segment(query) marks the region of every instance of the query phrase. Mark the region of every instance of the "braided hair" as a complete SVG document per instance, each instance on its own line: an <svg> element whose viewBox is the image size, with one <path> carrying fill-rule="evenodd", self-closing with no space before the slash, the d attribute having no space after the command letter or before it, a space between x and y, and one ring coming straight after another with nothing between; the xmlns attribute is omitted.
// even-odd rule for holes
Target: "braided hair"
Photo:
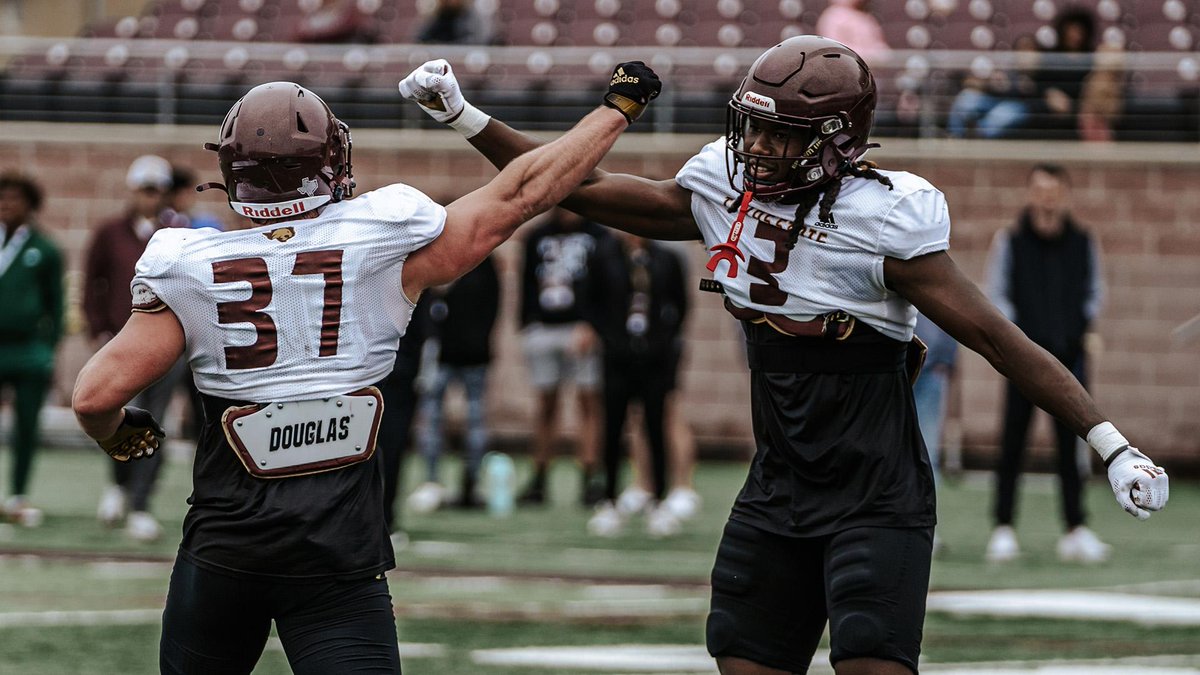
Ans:
<svg viewBox="0 0 1200 675"><path fill-rule="evenodd" d="M784 244L788 251L793 249L803 228L802 224L813 207L819 205L818 219L824 222L833 223L832 208L841 191L842 181L840 177L826 183L823 188L808 190L802 193L798 203L793 225ZM873 162L864 160L856 163L847 161L841 165L839 174L847 174L854 177L876 180L890 190L895 189L891 180L877 171L877 165Z"/></svg>

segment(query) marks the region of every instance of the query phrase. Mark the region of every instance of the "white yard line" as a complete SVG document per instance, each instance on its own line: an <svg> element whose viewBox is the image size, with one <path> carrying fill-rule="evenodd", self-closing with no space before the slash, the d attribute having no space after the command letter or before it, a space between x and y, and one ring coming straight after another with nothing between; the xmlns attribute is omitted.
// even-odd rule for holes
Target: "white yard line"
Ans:
<svg viewBox="0 0 1200 675"><path fill-rule="evenodd" d="M927 604L928 610L962 616L1029 617L1084 620L1125 621L1146 625L1166 625L1189 626L1200 625L1200 600L1106 592L1067 590L1001 590L997 591L945 591L930 593Z"/></svg>

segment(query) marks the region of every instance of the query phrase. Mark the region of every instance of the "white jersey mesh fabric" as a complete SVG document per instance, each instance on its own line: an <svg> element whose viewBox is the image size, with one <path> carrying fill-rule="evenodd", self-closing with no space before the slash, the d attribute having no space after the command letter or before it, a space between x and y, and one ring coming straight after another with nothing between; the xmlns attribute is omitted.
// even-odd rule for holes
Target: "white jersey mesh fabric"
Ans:
<svg viewBox="0 0 1200 675"><path fill-rule="evenodd" d="M408 325L414 305L402 293L401 272L406 256L434 240L443 231L446 210L415 189L398 183L325 207L319 217L227 232L204 229L166 229L156 232L138 263L132 284L136 297L154 294L176 313L186 333L187 356L199 390L213 396L258 402L306 400L345 393L378 382L392 370L399 340Z"/></svg>
<svg viewBox="0 0 1200 675"><path fill-rule="evenodd" d="M814 207L805 219L794 249L776 259L776 241L762 236L765 228L792 228L796 206L752 200L738 246L746 258L739 263L737 276L728 278L729 263L718 263L713 277L724 285L727 296L734 304L803 321L831 311L844 310L889 337L903 341L911 340L917 311L907 301L884 286L883 257L907 259L948 248L950 221L944 195L925 180L907 172L879 171L893 182L893 191L872 179L846 179L832 210L832 223L819 222L819 207ZM677 184L693 192L692 211L708 249L727 240L742 195L729 185L726 170L726 140L722 138L707 145L684 165L676 177ZM751 285L771 283L771 276L787 297L783 304L764 304L751 300ZM771 267L776 273L759 269L757 276L750 273L751 258L759 261L755 267ZM740 173L734 180L740 186Z"/></svg>

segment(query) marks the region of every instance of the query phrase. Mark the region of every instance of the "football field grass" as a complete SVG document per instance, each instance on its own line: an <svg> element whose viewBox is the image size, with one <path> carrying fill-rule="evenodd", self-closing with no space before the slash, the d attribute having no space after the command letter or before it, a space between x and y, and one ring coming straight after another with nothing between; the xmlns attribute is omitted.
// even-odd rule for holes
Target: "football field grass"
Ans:
<svg viewBox="0 0 1200 675"><path fill-rule="evenodd" d="M701 514L677 537L660 541L646 537L637 518L615 539L597 539L584 532L589 512L577 506L578 477L568 460L561 460L553 473L552 504L498 520L480 512L445 511L404 517L412 542L398 554L399 569L391 577L406 673L506 675L520 673L715 672L702 649L707 577L725 516L745 474L742 463L713 463L700 466L695 482L705 501ZM1200 603L1200 487L1176 480L1169 509L1140 524L1119 510L1102 480L1091 481L1087 500L1093 528L1115 548L1111 562L1095 566L1063 565L1053 555L1060 522L1054 483L1040 476L1026 477L1017 527L1024 555L1003 567L983 563L982 554L990 528L990 481L981 475L944 481L940 494L940 535L945 547L935 562L923 657L925 671L1015 672L1066 659L1078 673L1097 672L1111 658L1141 672L1200 673L1200 618L1193 620L1190 607ZM156 672L157 624L190 484L189 466L181 461L167 464L155 506L167 533L159 543L135 544L96 523L94 509L107 479L106 457L75 451L51 451L40 454L32 497L47 515L40 529L0 527L0 674ZM979 608L951 610L936 601L952 592L1000 589L1072 590L1128 599L1131 621L1099 620L1084 606L1075 620L1048 618L1016 608L1008 617ZM272 643L255 673L288 673L284 654ZM1184 603L1182 617L1163 622L1171 603ZM829 672L825 656L819 653L812 672ZM449 483L457 468L449 462L443 468Z"/></svg>

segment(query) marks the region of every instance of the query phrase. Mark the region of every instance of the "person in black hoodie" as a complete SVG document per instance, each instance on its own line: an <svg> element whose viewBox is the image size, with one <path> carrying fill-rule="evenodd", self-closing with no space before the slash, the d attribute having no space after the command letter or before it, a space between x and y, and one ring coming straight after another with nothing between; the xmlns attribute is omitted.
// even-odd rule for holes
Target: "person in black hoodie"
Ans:
<svg viewBox="0 0 1200 675"><path fill-rule="evenodd" d="M547 499L548 469L555 452L560 392L565 386L573 385L578 408L576 445L582 480L581 502L591 506L600 500L598 485L593 479L600 437L600 364L593 327L584 318L594 310L586 306L594 251L611 236L604 228L560 208L552 211L549 219L531 231L525 242L520 302L520 321L523 345L531 382L538 395L532 446L533 476L518 498L521 504L544 504Z"/></svg>
<svg viewBox="0 0 1200 675"><path fill-rule="evenodd" d="M1072 218L1069 209L1069 176L1062 166L1040 163L1030 172L1028 204L1012 229L998 232L992 244L988 274L988 294L997 307L1031 339L1066 366L1086 386L1085 339L1104 299L1097 241ZM997 467L996 524L986 554L989 561L1006 562L1020 554L1013 527L1017 482L1034 405L1009 381L1004 416L1001 457ZM1067 531L1058 544L1058 557L1067 562L1100 562L1107 558L1110 548L1086 527L1082 501L1082 479L1076 453L1076 435L1066 424L1055 422L1063 515Z"/></svg>
<svg viewBox="0 0 1200 675"><path fill-rule="evenodd" d="M598 333L603 351L604 430L603 457L605 469L604 497L587 527L595 535L610 536L620 531L622 520L615 506L621 461L624 457L623 434L628 408L634 400L641 403L653 478L653 502L647 509L646 532L657 537L677 533L680 524L670 511L659 506L667 491L667 457L664 433L664 406L674 380L674 357L688 304L682 265L677 256L661 245L631 234L623 234L600 243L592 255L586 318Z"/></svg>
<svg viewBox="0 0 1200 675"><path fill-rule="evenodd" d="M426 358L422 366L422 387L420 409L424 424L420 439L421 454L426 460L426 481L410 495L409 505L418 511L429 511L441 505L444 496L438 472L438 462L445 445L443 407L446 392L451 382L457 381L463 386L467 403L464 462L461 490L457 505L464 508L477 508L483 505L475 493L480 465L487 446L488 432L485 411L488 370L492 360L491 337L497 317L500 297L499 280L493 256L488 256L481 264L458 280L445 287L430 289L429 319L431 344L437 344L436 358Z"/></svg>

